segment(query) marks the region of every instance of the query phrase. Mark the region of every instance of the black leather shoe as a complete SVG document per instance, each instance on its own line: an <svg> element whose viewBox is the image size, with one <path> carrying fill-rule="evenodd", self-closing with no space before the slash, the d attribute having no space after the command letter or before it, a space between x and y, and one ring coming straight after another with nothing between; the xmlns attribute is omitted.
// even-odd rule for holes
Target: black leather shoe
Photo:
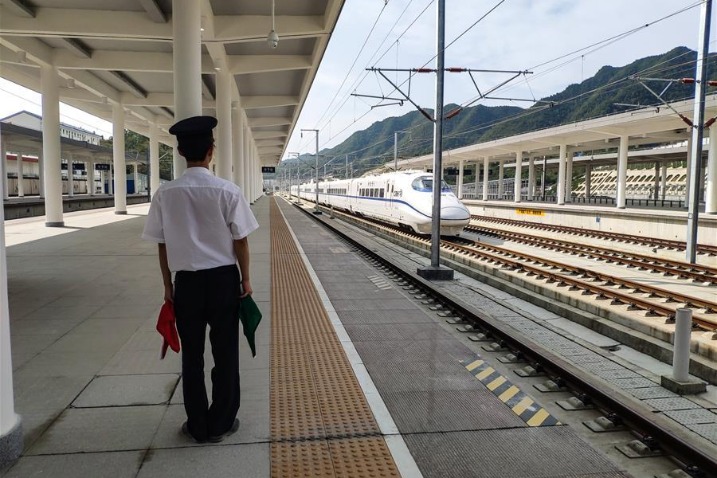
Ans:
<svg viewBox="0 0 717 478"><path fill-rule="evenodd" d="M186 421L182 424L181 431L184 436L197 443L205 443L205 440L200 440L193 436L189 430L188 428L188 424Z"/></svg>
<svg viewBox="0 0 717 478"><path fill-rule="evenodd" d="M232 425L229 430L228 430L222 434L214 436L209 436L207 441L213 443L217 443L223 441L227 437L232 435L238 430L239 426L239 419L235 419Z"/></svg>

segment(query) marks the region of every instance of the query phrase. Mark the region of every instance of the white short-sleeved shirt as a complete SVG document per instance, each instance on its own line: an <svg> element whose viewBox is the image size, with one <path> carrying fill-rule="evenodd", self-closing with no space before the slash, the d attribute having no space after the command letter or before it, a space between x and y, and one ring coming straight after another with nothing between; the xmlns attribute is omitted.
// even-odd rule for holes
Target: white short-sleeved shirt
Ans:
<svg viewBox="0 0 717 478"><path fill-rule="evenodd" d="M257 222L239 187L233 183L216 177L205 167L192 167L187 169L181 177L161 186L153 198L142 236L145 240L166 244L169 267L171 271L195 271L235 264L236 258L233 247L233 240L242 239L259 227Z"/></svg>

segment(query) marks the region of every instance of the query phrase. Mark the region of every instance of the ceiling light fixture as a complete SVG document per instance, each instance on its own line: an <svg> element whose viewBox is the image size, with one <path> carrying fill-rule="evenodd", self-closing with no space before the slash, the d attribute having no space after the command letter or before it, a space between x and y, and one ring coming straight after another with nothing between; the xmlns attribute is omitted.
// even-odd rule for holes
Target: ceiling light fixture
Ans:
<svg viewBox="0 0 717 478"><path fill-rule="evenodd" d="M267 40L268 44L273 48L277 48L279 40L279 37L275 30L275 0L271 0L272 2L272 29L268 35Z"/></svg>

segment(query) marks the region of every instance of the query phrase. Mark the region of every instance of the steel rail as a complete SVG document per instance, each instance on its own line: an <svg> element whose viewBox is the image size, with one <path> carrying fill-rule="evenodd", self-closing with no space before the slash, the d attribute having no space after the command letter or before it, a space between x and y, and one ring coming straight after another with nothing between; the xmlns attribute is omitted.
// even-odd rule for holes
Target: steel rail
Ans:
<svg viewBox="0 0 717 478"><path fill-rule="evenodd" d="M593 230L594 229L584 229L566 226L561 226L535 223L531 222L475 215L470 218L480 221L492 222L529 228L547 230L597 238L609 239L621 242L628 242L650 246L654 246L681 251L686 249L686 243L681 241L676 241L632 235ZM701 254L713 255L717 255L717 246L703 244L699 244L696 251Z"/></svg>
<svg viewBox="0 0 717 478"><path fill-rule="evenodd" d="M587 256L610 263L616 262L639 269L650 269L668 276L675 276L682 279L689 279L701 282L705 282L711 285L717 285L717 269L708 266L660 258L622 251L618 251L598 246L575 243L563 240L543 237L512 231L506 231L499 229L482 226L469 226L464 229L473 233L483 233L539 247L546 248L550 247L559 251L582 256Z"/></svg>
<svg viewBox="0 0 717 478"><path fill-rule="evenodd" d="M705 314L717 313L717 303L681 294L610 275L588 270L581 267L573 266L525 253L515 251L497 246L488 245L479 242L471 241L469 249L486 249L495 253L528 261L548 267L565 271L578 276L584 276L605 282L609 285L613 284L655 297L663 298L670 302L682 303L691 308L705 308ZM717 317L714 321L696 318L695 322L702 326L706 325L710 330L714 330L717 325ZM645 305L651 303L632 296L628 302L639 308L649 310ZM673 312L667 316L670 321L674 320L674 310L667 308L662 308ZM622 298L616 296L615 299L624 302L627 295L622 294ZM571 279L574 286L578 286L579 281ZM450 243L454 247L467 247L469 246L460 246ZM657 310L657 306L653 305L653 309ZM537 274L534 268L533 273ZM609 289L602 289L609 292Z"/></svg>
<svg viewBox="0 0 717 478"><path fill-rule="evenodd" d="M687 467L696 467L697 471L709 474L703 476L717 476L717 454L712 450L706 450L690 442L691 436L669 429L672 422L664 417L657 415L637 400L608 387L606 382L590 374L579 369L551 351L491 317L477 315L470 306L428 281L378 253L363 243L352 238L349 234L342 231L324 217L314 216L300 207L301 211L329 229L366 255L385 265L408 280L429 291L435 297L464 319L476 323L514 350L520 351L524 356L534 358L542 367L553 375L559 377L574 390L584 393L601 409L611 411L619 417L621 421L634 430L638 430L642 437L652 437L663 451L679 460Z"/></svg>
<svg viewBox="0 0 717 478"><path fill-rule="evenodd" d="M537 276L546 280L550 283L557 283L557 287L569 286L573 290L584 290L583 295L595 295L597 300L611 299L611 305L627 305L629 309L645 310L647 316L662 316L666 318L666 323L674 323L677 307L667 307L654 302L653 298L662 298L670 302L683 303L688 306L705 308L706 315L717 310L717 303L702 300L611 276L590 271L580 267L573 266L524 253L461 238L459 240L470 244L467 246L448 241L441 241L441 247L447 251L454 250L470 256L474 255L489 261L500 263L504 267L524 272L529 276ZM431 242L424 236L403 230L392 225L366 218L358 218L351 214L335 211L331 214L350 217L352 221L363 223L410 238L427 246ZM713 319L696 314L692 317L695 325L709 331L717 331L717 317ZM647 299L621 292L610 288L612 284L649 295ZM526 261L577 276L575 278L547 271L543 268L531 266L520 261ZM590 283L579 279L581 276L608 283L602 286Z"/></svg>

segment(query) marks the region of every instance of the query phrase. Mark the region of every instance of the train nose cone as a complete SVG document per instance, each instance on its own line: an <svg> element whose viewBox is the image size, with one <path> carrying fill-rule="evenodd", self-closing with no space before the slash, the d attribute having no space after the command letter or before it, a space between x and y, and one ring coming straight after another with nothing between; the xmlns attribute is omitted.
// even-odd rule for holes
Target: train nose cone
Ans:
<svg viewBox="0 0 717 478"><path fill-rule="evenodd" d="M462 207L452 206L442 207L440 216L442 220L464 220L469 218L469 214L466 208Z"/></svg>

